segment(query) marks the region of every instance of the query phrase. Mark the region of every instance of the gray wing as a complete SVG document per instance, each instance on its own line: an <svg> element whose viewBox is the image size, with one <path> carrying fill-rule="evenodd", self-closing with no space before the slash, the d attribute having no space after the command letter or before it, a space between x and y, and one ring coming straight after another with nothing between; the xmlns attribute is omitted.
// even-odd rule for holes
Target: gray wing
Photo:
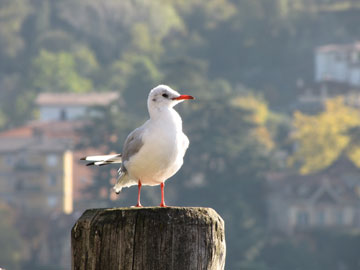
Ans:
<svg viewBox="0 0 360 270"><path fill-rule="evenodd" d="M125 187L126 187L137 184L137 180L130 177L126 168L125 163L127 161L140 150L143 145L143 141L142 139L144 132L144 126L141 126L130 133L126 139L123 147L122 162L120 167L118 171L119 176L116 184L114 187L115 192L118 194L124 186Z"/></svg>
<svg viewBox="0 0 360 270"><path fill-rule="evenodd" d="M142 138L144 131L143 125L130 133L126 139L123 147L122 160L124 162L128 161L128 160L140 150L143 145L143 141Z"/></svg>

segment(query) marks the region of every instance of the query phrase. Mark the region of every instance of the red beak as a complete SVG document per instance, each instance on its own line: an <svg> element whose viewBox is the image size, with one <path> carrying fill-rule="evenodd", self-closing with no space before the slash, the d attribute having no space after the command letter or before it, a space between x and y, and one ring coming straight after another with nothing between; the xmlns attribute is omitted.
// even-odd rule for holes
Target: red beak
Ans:
<svg viewBox="0 0 360 270"><path fill-rule="evenodd" d="M175 98L172 99L174 100L185 100L196 99L192 96L188 95L181 95Z"/></svg>

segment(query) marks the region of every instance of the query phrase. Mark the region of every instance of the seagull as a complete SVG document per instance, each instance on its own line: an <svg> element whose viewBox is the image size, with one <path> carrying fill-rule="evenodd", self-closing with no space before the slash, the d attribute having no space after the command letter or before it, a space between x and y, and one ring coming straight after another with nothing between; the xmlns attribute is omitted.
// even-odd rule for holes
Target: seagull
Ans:
<svg viewBox="0 0 360 270"><path fill-rule="evenodd" d="M103 155L83 157L81 160L89 161L88 166L91 165L101 166L109 164L120 163L117 182L113 188L118 195L123 187L129 187L134 185L138 185L138 197L136 207L141 207L140 197L142 184L151 186L160 185L161 189L161 200L160 207L166 207L164 196L164 182L171 177L180 169L183 164L183 158L189 145L189 140L182 130L182 120L179 114L175 111L173 107L182 101L194 99L194 97L189 95L182 95L168 86L164 85L159 85L151 90L148 96L147 102L147 106L150 118L141 126L132 131L127 137L124 143L122 154Z"/></svg>

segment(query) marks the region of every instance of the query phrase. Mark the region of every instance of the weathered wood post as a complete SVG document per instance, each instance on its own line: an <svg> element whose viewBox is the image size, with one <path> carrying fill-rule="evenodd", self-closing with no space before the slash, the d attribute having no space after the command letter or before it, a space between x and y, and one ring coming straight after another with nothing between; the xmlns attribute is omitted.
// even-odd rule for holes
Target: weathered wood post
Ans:
<svg viewBox="0 0 360 270"><path fill-rule="evenodd" d="M181 207L169 207L165 208L156 207L152 208L128 208L106 209L94 209L85 211L73 227L71 235L72 249L72 270L105 270L109 269L132 270L180 270L195 269L220 270L224 269L226 249L225 245L224 224L223 220L213 209L207 208Z"/></svg>

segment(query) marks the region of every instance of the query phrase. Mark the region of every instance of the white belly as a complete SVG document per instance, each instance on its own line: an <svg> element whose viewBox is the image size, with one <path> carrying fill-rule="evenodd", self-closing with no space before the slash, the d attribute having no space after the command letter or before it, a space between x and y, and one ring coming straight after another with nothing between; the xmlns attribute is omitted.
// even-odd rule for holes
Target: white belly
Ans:
<svg viewBox="0 0 360 270"><path fill-rule="evenodd" d="M143 185L158 185L172 176L179 170L183 163L183 159L187 146L184 149L184 140L188 138L181 132L170 134L167 132L154 133L150 132L144 137L144 144L138 153L137 153L126 162L124 164L127 169L130 176L136 180L140 180Z"/></svg>

